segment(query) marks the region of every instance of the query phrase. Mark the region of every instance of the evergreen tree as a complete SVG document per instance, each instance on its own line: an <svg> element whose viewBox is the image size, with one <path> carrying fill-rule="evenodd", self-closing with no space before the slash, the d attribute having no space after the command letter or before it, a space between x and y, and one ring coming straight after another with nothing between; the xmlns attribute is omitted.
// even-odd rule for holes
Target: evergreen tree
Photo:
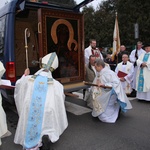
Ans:
<svg viewBox="0 0 150 150"><path fill-rule="evenodd" d="M150 10L150 5L149 0L145 0L145 1L141 0L135 1L137 0L107 0L105 1L104 1L100 4L99 5L97 10L92 10L91 12L91 9L87 7L83 10L83 12L85 16L85 43L86 41L94 36L97 40L99 44L99 46L112 46L113 38L113 34L115 19L115 14L117 11L118 15L118 21L120 34L121 44L123 44L130 47L134 45L139 40L140 40L145 43L146 42L150 42L149 32L150 24L150 12L147 10ZM138 22L139 28L139 38L135 40L134 33L134 24Z"/></svg>
<svg viewBox="0 0 150 150"><path fill-rule="evenodd" d="M89 44L89 40L92 39L96 39L97 33L96 34L95 23L95 17L94 19L95 13L94 8L92 6L88 7L85 6L83 9L82 13L84 14L84 30L85 28L84 32L85 42L85 46L86 48Z"/></svg>

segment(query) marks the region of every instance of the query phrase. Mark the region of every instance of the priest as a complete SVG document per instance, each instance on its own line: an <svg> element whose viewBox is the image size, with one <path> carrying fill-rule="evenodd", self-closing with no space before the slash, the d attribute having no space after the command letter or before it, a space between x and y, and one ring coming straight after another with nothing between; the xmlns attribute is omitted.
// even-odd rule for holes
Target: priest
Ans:
<svg viewBox="0 0 150 150"><path fill-rule="evenodd" d="M63 86L57 81L53 78L51 72L55 70L58 66L58 59L55 52L49 54L42 58L42 69L41 69L33 75L29 75L29 69L25 69L25 74L16 82L15 95L15 101L18 112L19 118L14 141L17 144L21 144L25 150L29 150L33 150L31 149L38 150L40 149L49 150L51 141L53 143L57 141L59 137L64 131L67 128L68 124L65 107L64 102L65 97L64 95Z"/></svg>
<svg viewBox="0 0 150 150"><path fill-rule="evenodd" d="M121 82L123 89L127 95L131 94L132 90L132 85L131 85L133 81L134 68L132 63L128 61L129 59L128 54L123 54L122 57L122 62L118 63L116 68L115 71L119 78Z"/></svg>
<svg viewBox="0 0 150 150"><path fill-rule="evenodd" d="M137 61L138 71L137 70L136 82L136 86L137 94L136 98L140 100L150 101L150 79L149 81L150 73L150 44L146 44L144 45L146 53L141 54Z"/></svg>
<svg viewBox="0 0 150 150"><path fill-rule="evenodd" d="M132 50L129 57L131 63L133 63L134 67L134 72L132 86L133 89L132 94L133 97L136 97L136 79L137 69L138 69L136 61L140 56L141 54L145 54L146 53L144 49L143 48L142 49L143 45L141 41L138 41L136 47L136 49Z"/></svg>
<svg viewBox="0 0 150 150"><path fill-rule="evenodd" d="M93 104L93 108L92 115L93 117L97 117L103 122L111 123L115 123L118 117L120 110L120 109L124 112L128 111L127 110L132 108L131 104L128 99L123 89L120 81L115 72L105 67L105 63L100 59L97 59L95 63L95 67L97 71L97 75L93 82L93 84L97 85L99 86L93 86L92 91L91 89L93 98L92 100Z"/></svg>
<svg viewBox="0 0 150 150"><path fill-rule="evenodd" d="M85 56L84 54L85 62L86 66L89 62L89 59L90 55L93 55L97 58L99 58L103 60L103 56L100 51L96 46L96 40L94 39L90 39L90 44L87 48L86 47L84 52Z"/></svg>

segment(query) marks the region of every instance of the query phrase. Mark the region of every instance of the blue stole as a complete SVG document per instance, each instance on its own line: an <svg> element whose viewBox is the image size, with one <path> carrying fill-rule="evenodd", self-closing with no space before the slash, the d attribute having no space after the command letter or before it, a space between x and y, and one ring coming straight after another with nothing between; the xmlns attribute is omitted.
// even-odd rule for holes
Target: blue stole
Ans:
<svg viewBox="0 0 150 150"><path fill-rule="evenodd" d="M142 92L143 92L144 81L143 72L143 68L141 68L140 71L138 82L138 86L137 91ZM148 53L146 53L143 58L143 62L147 62L148 59L150 54Z"/></svg>
<svg viewBox="0 0 150 150"><path fill-rule="evenodd" d="M34 81L34 86L33 90L32 99L30 103L30 106L28 114L28 118L26 128L25 139L24 144L24 148L28 149L31 148L35 147L39 143L41 135L43 119L44 110L46 98L48 85L47 84L47 77L38 75Z"/></svg>
<svg viewBox="0 0 150 150"><path fill-rule="evenodd" d="M120 106L122 111L124 112L128 111L124 108L128 105L124 102L123 103L120 99L119 100L117 95L114 89L112 88L111 92L111 96L114 95L116 95L117 97L117 102L118 102ZM111 98L111 97L110 96L110 98Z"/></svg>

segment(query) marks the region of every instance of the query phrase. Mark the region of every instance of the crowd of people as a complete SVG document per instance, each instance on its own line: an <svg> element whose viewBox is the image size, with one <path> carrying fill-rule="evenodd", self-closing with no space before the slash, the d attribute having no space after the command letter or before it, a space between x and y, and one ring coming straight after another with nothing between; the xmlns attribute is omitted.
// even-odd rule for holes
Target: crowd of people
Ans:
<svg viewBox="0 0 150 150"><path fill-rule="evenodd" d="M112 62L112 56L108 55L107 60L96 46L96 40L92 39L88 48L85 49L85 69L86 81L90 83L91 87L84 90L84 100L87 101L87 105L92 109L92 117L98 117L102 122L115 123L121 111L122 112L126 112L133 107L132 106L127 96L135 96L137 99L150 101L150 84L148 78L150 74L150 44L144 44L145 50L142 49L142 42L137 42L137 48L129 54L123 44L120 48L120 52L116 53L115 57L116 63L116 67L112 69L110 62ZM40 62L41 69L31 76L28 67L21 78L16 83L14 96L15 102L19 117L18 123L14 139L14 143L22 145L24 150L49 150L51 143L56 142L68 126L68 122L64 103L65 97L63 87L61 83L57 81L52 77L52 73L58 66L58 58L55 52L53 52L43 57ZM1 138L11 135L7 128L6 114L5 113L2 106L2 98L0 98L1 103L0 108L0 146L1 144ZM5 69L2 63L0 63L0 78L5 73Z"/></svg>
<svg viewBox="0 0 150 150"><path fill-rule="evenodd" d="M86 82L92 83L90 88L86 90L84 100L87 101L87 105L93 109L92 116L97 117L104 122L114 123L117 119L121 111L126 112L127 110L132 108L130 101L129 102L128 97L134 97L139 100L143 100L150 101L150 86L148 78L150 74L150 57L149 59L150 51L150 44L145 44L144 47L141 41L137 42L136 49L132 50L131 53L127 51L125 46L123 45L120 46L120 51L115 54L115 58L113 61L111 53L106 56L108 57L103 57L100 51L97 53L98 49L96 46L96 40L91 38L89 47L85 49L85 61L86 69L85 73L86 77Z"/></svg>

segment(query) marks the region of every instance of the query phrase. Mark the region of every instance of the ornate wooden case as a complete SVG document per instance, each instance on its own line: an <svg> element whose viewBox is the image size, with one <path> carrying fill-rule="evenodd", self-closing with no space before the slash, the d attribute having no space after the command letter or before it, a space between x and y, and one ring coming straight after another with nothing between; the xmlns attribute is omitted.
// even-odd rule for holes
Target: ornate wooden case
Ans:
<svg viewBox="0 0 150 150"><path fill-rule="evenodd" d="M83 15L78 13L68 12L64 11L56 10L38 9L38 19L39 23L38 24L39 42L40 56L43 56L47 54L47 53L56 52L58 56L59 62L59 66L53 73L53 77L58 79L61 83L67 83L72 82L83 81L84 79L84 48L83 19Z"/></svg>

